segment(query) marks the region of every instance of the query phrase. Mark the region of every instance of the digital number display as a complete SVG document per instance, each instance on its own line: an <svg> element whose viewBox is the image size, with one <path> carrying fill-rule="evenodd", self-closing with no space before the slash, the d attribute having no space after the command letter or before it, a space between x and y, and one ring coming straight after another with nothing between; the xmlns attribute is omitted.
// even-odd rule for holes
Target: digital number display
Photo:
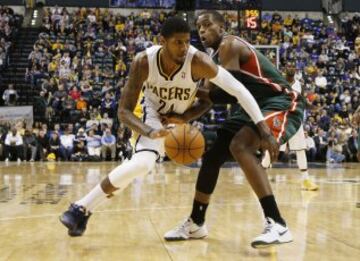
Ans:
<svg viewBox="0 0 360 261"><path fill-rule="evenodd" d="M260 10L254 10L256 9L246 10L248 9L244 10L244 20L245 18L244 24L246 29L255 30L257 30L260 26L260 19L261 15Z"/></svg>

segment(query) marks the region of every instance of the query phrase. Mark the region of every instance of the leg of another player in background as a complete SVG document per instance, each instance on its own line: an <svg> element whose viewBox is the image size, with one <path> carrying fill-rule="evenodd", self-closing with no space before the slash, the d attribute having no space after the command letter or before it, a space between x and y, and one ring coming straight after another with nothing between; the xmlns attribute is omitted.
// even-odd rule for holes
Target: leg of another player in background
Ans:
<svg viewBox="0 0 360 261"><path fill-rule="evenodd" d="M270 168L271 167L272 167L270 156L268 151L267 150L264 154L264 156L262 160L261 165L266 169ZM286 149L287 143L285 143L280 146L279 150L280 154L281 152L285 153Z"/></svg>
<svg viewBox="0 0 360 261"><path fill-rule="evenodd" d="M308 165L307 161L306 154L305 150L297 150L296 153L296 155L298 167L302 175L302 189L305 190L314 191L318 190L318 186L313 182L310 180L308 170Z"/></svg>

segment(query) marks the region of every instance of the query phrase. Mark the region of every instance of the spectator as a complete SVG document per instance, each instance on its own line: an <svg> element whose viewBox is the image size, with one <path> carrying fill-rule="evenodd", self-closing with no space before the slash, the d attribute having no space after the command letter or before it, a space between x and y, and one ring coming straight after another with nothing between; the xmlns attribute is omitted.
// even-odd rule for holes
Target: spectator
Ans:
<svg viewBox="0 0 360 261"><path fill-rule="evenodd" d="M86 110L87 106L87 101L86 101L84 96L81 95L79 99L77 100L76 107L77 110L83 110L85 108Z"/></svg>
<svg viewBox="0 0 360 261"><path fill-rule="evenodd" d="M110 81L108 80L106 80L104 86L103 85L102 90L101 92L103 96L108 92L112 90L113 90L113 88L110 84Z"/></svg>
<svg viewBox="0 0 360 261"><path fill-rule="evenodd" d="M116 149L115 142L116 144L116 139L114 135L112 135L111 130L110 128L106 128L104 133L101 139L101 151L103 160L105 160L107 158L107 154L109 150L111 153L111 160L114 161L115 159L116 153Z"/></svg>
<svg viewBox="0 0 360 261"><path fill-rule="evenodd" d="M316 146L317 156L316 158L320 160L320 161L324 161L325 157L323 156L326 154L327 148L327 138L325 132L320 128L319 127L318 132L314 137L314 141Z"/></svg>
<svg viewBox="0 0 360 261"><path fill-rule="evenodd" d="M50 138L49 143L49 150L48 159L51 153L52 154L54 159L60 160L60 141L59 134L57 132L53 131Z"/></svg>
<svg viewBox="0 0 360 261"><path fill-rule="evenodd" d="M90 115L90 119L86 121L86 128L88 129L94 125L94 124L98 127L100 123L98 119L96 119L96 115L95 113L91 113Z"/></svg>
<svg viewBox="0 0 360 261"><path fill-rule="evenodd" d="M330 124L331 120L329 116L328 117L327 112L326 110L322 110L322 113L320 118L319 127L325 131L328 131L330 127Z"/></svg>
<svg viewBox="0 0 360 261"><path fill-rule="evenodd" d="M101 109L103 114L107 112L110 117L114 117L116 115L114 115L116 104L114 99L110 93L108 92L107 92L102 100Z"/></svg>
<svg viewBox="0 0 360 261"><path fill-rule="evenodd" d="M129 138L131 135L132 134L127 131L130 129L126 128L122 128L120 127L118 132L118 136L116 142L116 152L119 160L122 161L126 159L131 159L132 155L132 149L131 145L129 141Z"/></svg>
<svg viewBox="0 0 360 261"><path fill-rule="evenodd" d="M72 99L75 101L79 100L81 96L81 92L78 90L76 86L75 85L69 93Z"/></svg>
<svg viewBox="0 0 360 261"><path fill-rule="evenodd" d="M86 151L86 137L87 139L85 132L83 128L79 128L78 132L75 137L74 143L75 145L74 154L72 158L74 160L81 161L86 159L87 152Z"/></svg>
<svg viewBox="0 0 360 261"><path fill-rule="evenodd" d="M305 136L306 148L306 153L308 161L313 162L315 161L316 157L316 148L314 140L312 137L308 136L308 132L306 131L304 132Z"/></svg>
<svg viewBox="0 0 360 261"><path fill-rule="evenodd" d="M30 150L31 153L30 162L34 162L36 158L38 145L37 146L37 141L35 136L32 132L32 131L27 129L25 132L23 139L24 147L24 160L25 162L28 158L28 151Z"/></svg>
<svg viewBox="0 0 360 261"><path fill-rule="evenodd" d="M359 133L354 129L353 128L351 135L348 140L347 143L348 147L349 159L351 161L355 161L356 163L356 158L357 154L360 150L360 149L358 146L358 137Z"/></svg>
<svg viewBox="0 0 360 261"><path fill-rule="evenodd" d="M107 126L111 129L113 125L113 119L109 118L108 114L106 113L104 113L102 119L100 120L100 124L106 124L106 126Z"/></svg>
<svg viewBox="0 0 360 261"><path fill-rule="evenodd" d="M17 158L17 162L21 162L23 151L23 139L22 137L15 127L11 129L6 136L5 141L5 161L8 162L10 157L11 158Z"/></svg>
<svg viewBox="0 0 360 261"><path fill-rule="evenodd" d="M63 159L67 161L68 160L70 159L74 149L74 143L75 135L74 135L70 132L69 128L66 128L63 135L60 136L60 153Z"/></svg>
<svg viewBox="0 0 360 261"><path fill-rule="evenodd" d="M338 144L337 139L332 139L334 140L329 141L329 143L326 155L327 161L327 162L332 163L340 163L345 159L345 155L342 154L342 147Z"/></svg>
<svg viewBox="0 0 360 261"><path fill-rule="evenodd" d="M37 149L39 153L40 159L41 161L45 161L46 159L49 148L49 140L46 136L46 134L44 130L40 130L37 139L37 143L38 147Z"/></svg>
<svg viewBox="0 0 360 261"><path fill-rule="evenodd" d="M324 77L322 72L320 71L318 75L315 79L315 85L320 88L319 89L320 94L324 94L326 93L327 79Z"/></svg>
<svg viewBox="0 0 360 261"><path fill-rule="evenodd" d="M99 135L95 135L95 134L94 130L89 130L89 131L88 135L86 139L87 145L88 154L91 156L95 156L100 158L101 148L101 138Z"/></svg>
<svg viewBox="0 0 360 261"><path fill-rule="evenodd" d="M8 87L9 88L5 90L2 97L4 101L5 105L10 106L15 106L18 98L19 97L16 90L15 91L14 86L13 84L9 84Z"/></svg>
<svg viewBox="0 0 360 261"><path fill-rule="evenodd" d="M53 97L52 107L57 114L59 115L63 107L63 103L67 96L67 94L65 90L64 91L64 86L63 84L59 84L58 89L54 94Z"/></svg>

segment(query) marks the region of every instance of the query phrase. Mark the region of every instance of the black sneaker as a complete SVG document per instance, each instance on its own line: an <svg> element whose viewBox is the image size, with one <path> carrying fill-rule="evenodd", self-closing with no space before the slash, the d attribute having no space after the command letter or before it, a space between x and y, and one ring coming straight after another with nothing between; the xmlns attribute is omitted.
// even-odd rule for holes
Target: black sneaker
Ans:
<svg viewBox="0 0 360 261"><path fill-rule="evenodd" d="M79 223L78 224L76 229L70 230L69 228L68 232L68 235L72 237L75 237L82 236L86 229L87 224L88 220L92 213L89 212L88 215L84 216L84 219Z"/></svg>
<svg viewBox="0 0 360 261"><path fill-rule="evenodd" d="M59 219L60 219L61 223L69 229L69 233L67 233L71 236L81 236L85 230L88 219L91 214L86 215L86 211L84 207L76 205L77 204L71 204L68 210L61 215Z"/></svg>

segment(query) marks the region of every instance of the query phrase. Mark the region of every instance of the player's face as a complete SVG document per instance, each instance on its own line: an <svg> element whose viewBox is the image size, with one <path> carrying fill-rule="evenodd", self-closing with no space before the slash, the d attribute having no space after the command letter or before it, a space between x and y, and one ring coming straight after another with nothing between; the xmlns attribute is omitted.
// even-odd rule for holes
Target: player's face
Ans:
<svg viewBox="0 0 360 261"><path fill-rule="evenodd" d="M355 51L359 57L360 55L360 37L357 37L355 40Z"/></svg>
<svg viewBox="0 0 360 261"><path fill-rule="evenodd" d="M161 42L166 52L175 63L180 64L184 63L190 44L190 33L176 33L171 36L167 38L161 37Z"/></svg>
<svg viewBox="0 0 360 261"><path fill-rule="evenodd" d="M215 46L221 41L221 39L223 32L223 28L219 23L215 22L211 14L203 14L205 15L200 15L197 20L196 25L200 39L204 47L208 48L210 47L215 49L219 46Z"/></svg>

